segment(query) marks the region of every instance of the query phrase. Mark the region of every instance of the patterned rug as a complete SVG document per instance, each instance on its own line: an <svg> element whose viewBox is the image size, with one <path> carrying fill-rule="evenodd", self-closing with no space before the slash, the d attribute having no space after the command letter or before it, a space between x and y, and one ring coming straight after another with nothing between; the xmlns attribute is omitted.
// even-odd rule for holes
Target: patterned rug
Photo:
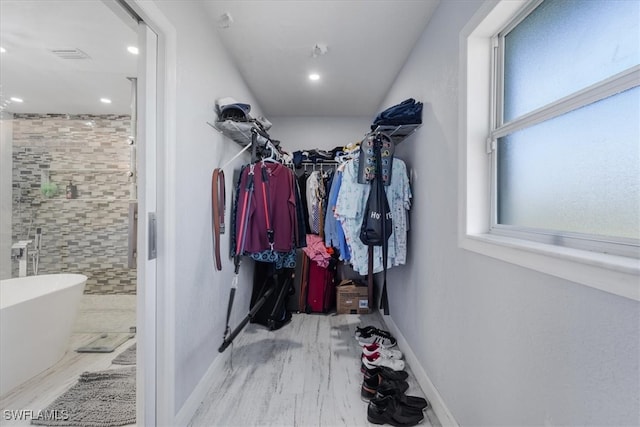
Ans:
<svg viewBox="0 0 640 427"><path fill-rule="evenodd" d="M119 369L82 373L77 383L59 397L45 409L39 412L40 418L30 421L35 425L58 426L97 427L114 427L135 424L136 420L136 366Z"/></svg>

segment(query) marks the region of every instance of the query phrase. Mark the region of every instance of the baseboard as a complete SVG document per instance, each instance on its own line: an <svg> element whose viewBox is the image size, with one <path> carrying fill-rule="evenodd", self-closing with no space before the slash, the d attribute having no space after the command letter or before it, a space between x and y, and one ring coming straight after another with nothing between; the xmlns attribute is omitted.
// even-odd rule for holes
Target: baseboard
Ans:
<svg viewBox="0 0 640 427"><path fill-rule="evenodd" d="M432 406L432 408L443 427L460 427L447 407L444 401L424 370L408 343L391 317L387 315L382 315L384 321L389 330L396 339L399 347L402 351L407 362L415 376L418 383Z"/></svg>
<svg viewBox="0 0 640 427"><path fill-rule="evenodd" d="M218 355L213 361L204 375L201 379L176 415L173 426L189 426L198 409L205 398L216 375L220 375L220 372L224 372L224 367L229 357L230 351L226 351Z"/></svg>

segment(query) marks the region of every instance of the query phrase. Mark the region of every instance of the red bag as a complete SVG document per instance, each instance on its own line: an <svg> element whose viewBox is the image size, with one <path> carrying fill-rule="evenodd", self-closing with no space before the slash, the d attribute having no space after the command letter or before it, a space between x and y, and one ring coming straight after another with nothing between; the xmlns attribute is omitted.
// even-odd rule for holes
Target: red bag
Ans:
<svg viewBox="0 0 640 427"><path fill-rule="evenodd" d="M309 264L309 269L307 293L307 301L306 312L326 313L335 308L336 298L336 283L335 285L336 269L332 262L327 268L320 267L317 262L311 260Z"/></svg>

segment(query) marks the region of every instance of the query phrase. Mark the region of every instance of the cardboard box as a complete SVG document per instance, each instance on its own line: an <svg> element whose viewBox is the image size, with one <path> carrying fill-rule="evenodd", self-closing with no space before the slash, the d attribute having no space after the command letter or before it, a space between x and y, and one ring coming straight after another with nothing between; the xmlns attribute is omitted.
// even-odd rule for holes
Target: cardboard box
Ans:
<svg viewBox="0 0 640 427"><path fill-rule="evenodd" d="M352 280L343 280L337 287L337 314L367 314L370 312L368 302L368 287L362 283Z"/></svg>

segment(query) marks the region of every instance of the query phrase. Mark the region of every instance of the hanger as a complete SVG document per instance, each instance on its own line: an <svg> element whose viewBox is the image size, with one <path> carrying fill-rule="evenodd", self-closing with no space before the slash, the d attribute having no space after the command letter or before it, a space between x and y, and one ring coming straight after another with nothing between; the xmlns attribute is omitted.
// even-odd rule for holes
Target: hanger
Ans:
<svg viewBox="0 0 640 427"><path fill-rule="evenodd" d="M280 154L276 149L273 144L269 141L265 144L265 149L268 149L269 154L267 155L269 156L262 156L262 162L282 163L282 158Z"/></svg>
<svg viewBox="0 0 640 427"><path fill-rule="evenodd" d="M337 155L335 158L336 162L339 164L343 164L345 163L353 157L352 153L343 153L345 154Z"/></svg>
<svg viewBox="0 0 640 427"><path fill-rule="evenodd" d="M358 141L359 142L350 143L343 147L343 151L344 155L346 155L359 151L360 147L360 142Z"/></svg>

